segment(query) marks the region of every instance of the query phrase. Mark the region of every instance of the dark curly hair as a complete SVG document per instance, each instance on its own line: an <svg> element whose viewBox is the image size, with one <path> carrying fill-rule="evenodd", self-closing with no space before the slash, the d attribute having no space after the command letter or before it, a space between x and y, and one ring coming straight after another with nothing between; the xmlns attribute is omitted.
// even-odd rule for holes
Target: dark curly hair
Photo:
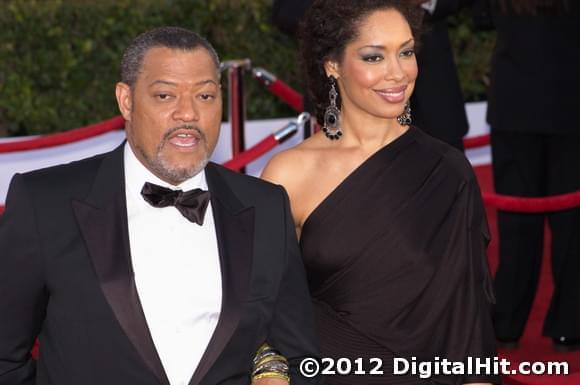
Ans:
<svg viewBox="0 0 580 385"><path fill-rule="evenodd" d="M324 120L324 112L329 103L328 96L330 86L324 68L324 63L329 60L341 62L346 45L357 38L358 27L362 21L374 11L388 9L393 9L402 14L409 24L415 39L419 37L422 20L423 10L417 6L410 5L408 1L402 0L314 0L312 5L306 13L300 25L299 34L301 49L301 59L307 87L307 92L313 103L317 120L321 125ZM340 107L340 94L336 102Z"/></svg>

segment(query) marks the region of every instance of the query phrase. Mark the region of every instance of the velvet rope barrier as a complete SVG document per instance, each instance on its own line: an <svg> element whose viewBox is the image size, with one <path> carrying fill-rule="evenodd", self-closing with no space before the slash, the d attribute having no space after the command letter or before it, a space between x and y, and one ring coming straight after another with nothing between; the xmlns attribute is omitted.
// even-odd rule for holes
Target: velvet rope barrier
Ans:
<svg viewBox="0 0 580 385"><path fill-rule="evenodd" d="M119 116L114 118L98 123L64 132L46 135L34 139L12 142L0 143L0 153L5 153L32 150L67 144L86 139L125 127L123 117ZM303 107L302 96L279 80L270 84L268 89L272 88L278 92L285 93L289 104L294 108L301 111ZM464 139L464 148L469 149L486 146L490 144L490 139L489 135L483 135Z"/></svg>
<svg viewBox="0 0 580 385"><path fill-rule="evenodd" d="M251 148L238 154L236 157L222 164L227 168L238 171L252 161L256 159L273 148L278 144L277 140L275 139L273 135L270 135Z"/></svg>
<svg viewBox="0 0 580 385"><path fill-rule="evenodd" d="M236 157L224 163L223 165L233 170L238 170L245 166L249 163L258 158L273 148L277 145L282 143L297 132L299 126L303 125L306 120L310 119L310 115L307 113L303 113L298 116L297 120L289 123L264 139L249 149L241 153ZM5 210L4 206L0 205L0 215L2 215Z"/></svg>
<svg viewBox="0 0 580 385"><path fill-rule="evenodd" d="M239 154L235 158L223 163L223 167L224 166L230 169L238 171L249 163L258 158L282 142L284 140L279 138L276 134L272 134L267 137L249 149ZM5 209L5 206L0 206L0 215L2 215ZM290 135L296 132L296 127L294 127L294 131Z"/></svg>
<svg viewBox="0 0 580 385"><path fill-rule="evenodd" d="M580 207L580 191L575 192L545 197L533 197L535 198L525 197L509 196L490 193L485 192L482 194L485 207L493 207L499 210L520 213L547 213L571 209Z"/></svg>
<svg viewBox="0 0 580 385"><path fill-rule="evenodd" d="M485 207L492 207L504 211L519 213L547 213L561 211L580 207L580 191L552 196L536 198L510 196L502 195L486 192L482 193L483 200ZM276 135L270 135L250 149L239 154L239 156L223 164L224 166L234 170L238 170L270 150L281 142L276 137ZM4 206L0 206L0 215L5 211Z"/></svg>
<svg viewBox="0 0 580 385"><path fill-rule="evenodd" d="M12 142L0 143L0 153L6 153L24 151L46 148L61 145L72 143L106 133L112 131L124 128L124 120L120 115L111 119L83 127L64 132L52 134L44 135L37 138Z"/></svg>
<svg viewBox="0 0 580 385"><path fill-rule="evenodd" d="M482 135L480 136L464 138L463 140L464 148L467 149L471 149L481 147L488 145L490 145L490 136L488 135Z"/></svg>
<svg viewBox="0 0 580 385"><path fill-rule="evenodd" d="M291 122L273 134L267 137L246 151L240 153L234 158L222 164L227 168L238 171L249 163L258 158L275 147L277 145L283 142L296 133L303 115L308 115L309 120L309 114L301 114L297 122Z"/></svg>
<svg viewBox="0 0 580 385"><path fill-rule="evenodd" d="M252 70L253 76L266 86L268 90L292 107L295 111L300 112L304 111L304 104L302 95L285 83L277 78L276 76L262 68L257 67Z"/></svg>
<svg viewBox="0 0 580 385"><path fill-rule="evenodd" d="M304 110L303 96L297 92L285 83L279 80L276 80L267 88L268 90L283 100L293 108L296 112L300 112Z"/></svg>

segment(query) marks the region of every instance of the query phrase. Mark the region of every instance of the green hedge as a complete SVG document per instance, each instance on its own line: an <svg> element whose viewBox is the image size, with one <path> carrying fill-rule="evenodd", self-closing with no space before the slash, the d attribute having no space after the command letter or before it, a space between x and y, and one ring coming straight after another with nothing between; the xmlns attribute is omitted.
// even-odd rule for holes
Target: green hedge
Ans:
<svg viewBox="0 0 580 385"><path fill-rule="evenodd" d="M254 65L266 68L297 89L301 89L295 41L281 33L270 24L270 0L20 0L3 0L0 4L0 121L0 135L38 134L66 130L99 121L118 114L114 94L114 85L119 79L119 63L122 50L134 36L148 29L163 25L177 25L192 29L207 37L216 47L223 60L249 57ZM457 54L465 94L468 99L480 98L483 92L482 78L488 62L486 55L492 36L471 33L468 22L459 17L452 32L453 40L462 51ZM247 111L248 118L263 118L292 115L293 111L248 76L246 83L248 100Z"/></svg>

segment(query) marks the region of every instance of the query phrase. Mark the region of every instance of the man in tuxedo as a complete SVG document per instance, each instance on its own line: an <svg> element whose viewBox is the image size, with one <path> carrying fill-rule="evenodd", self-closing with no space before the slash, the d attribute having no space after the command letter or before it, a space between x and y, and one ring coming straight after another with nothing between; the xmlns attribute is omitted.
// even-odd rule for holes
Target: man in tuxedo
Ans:
<svg viewBox="0 0 580 385"><path fill-rule="evenodd" d="M210 43L192 32L180 28L164 27L141 34L125 51L122 63L122 81L115 86L119 108L126 121L127 141L111 152L80 161L13 176L4 212L0 224L0 385L140 385L249 384L253 356L264 341L271 342L288 360L293 384L306 384L318 382L295 374L297 364L304 356L317 356L314 318L286 194L281 187L233 172L208 161L218 138L222 108L218 57ZM37 363L31 358L30 351L37 336L41 344Z"/></svg>

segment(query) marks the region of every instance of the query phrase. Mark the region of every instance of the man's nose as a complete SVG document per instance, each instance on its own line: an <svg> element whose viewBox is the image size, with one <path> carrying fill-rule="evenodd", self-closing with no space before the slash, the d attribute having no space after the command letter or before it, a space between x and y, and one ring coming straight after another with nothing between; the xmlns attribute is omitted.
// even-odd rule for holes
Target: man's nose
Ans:
<svg viewBox="0 0 580 385"><path fill-rule="evenodd" d="M185 97L180 97L177 104L173 114L173 118L178 121L188 122L195 121L199 120L199 112L194 99L193 96L183 96Z"/></svg>

